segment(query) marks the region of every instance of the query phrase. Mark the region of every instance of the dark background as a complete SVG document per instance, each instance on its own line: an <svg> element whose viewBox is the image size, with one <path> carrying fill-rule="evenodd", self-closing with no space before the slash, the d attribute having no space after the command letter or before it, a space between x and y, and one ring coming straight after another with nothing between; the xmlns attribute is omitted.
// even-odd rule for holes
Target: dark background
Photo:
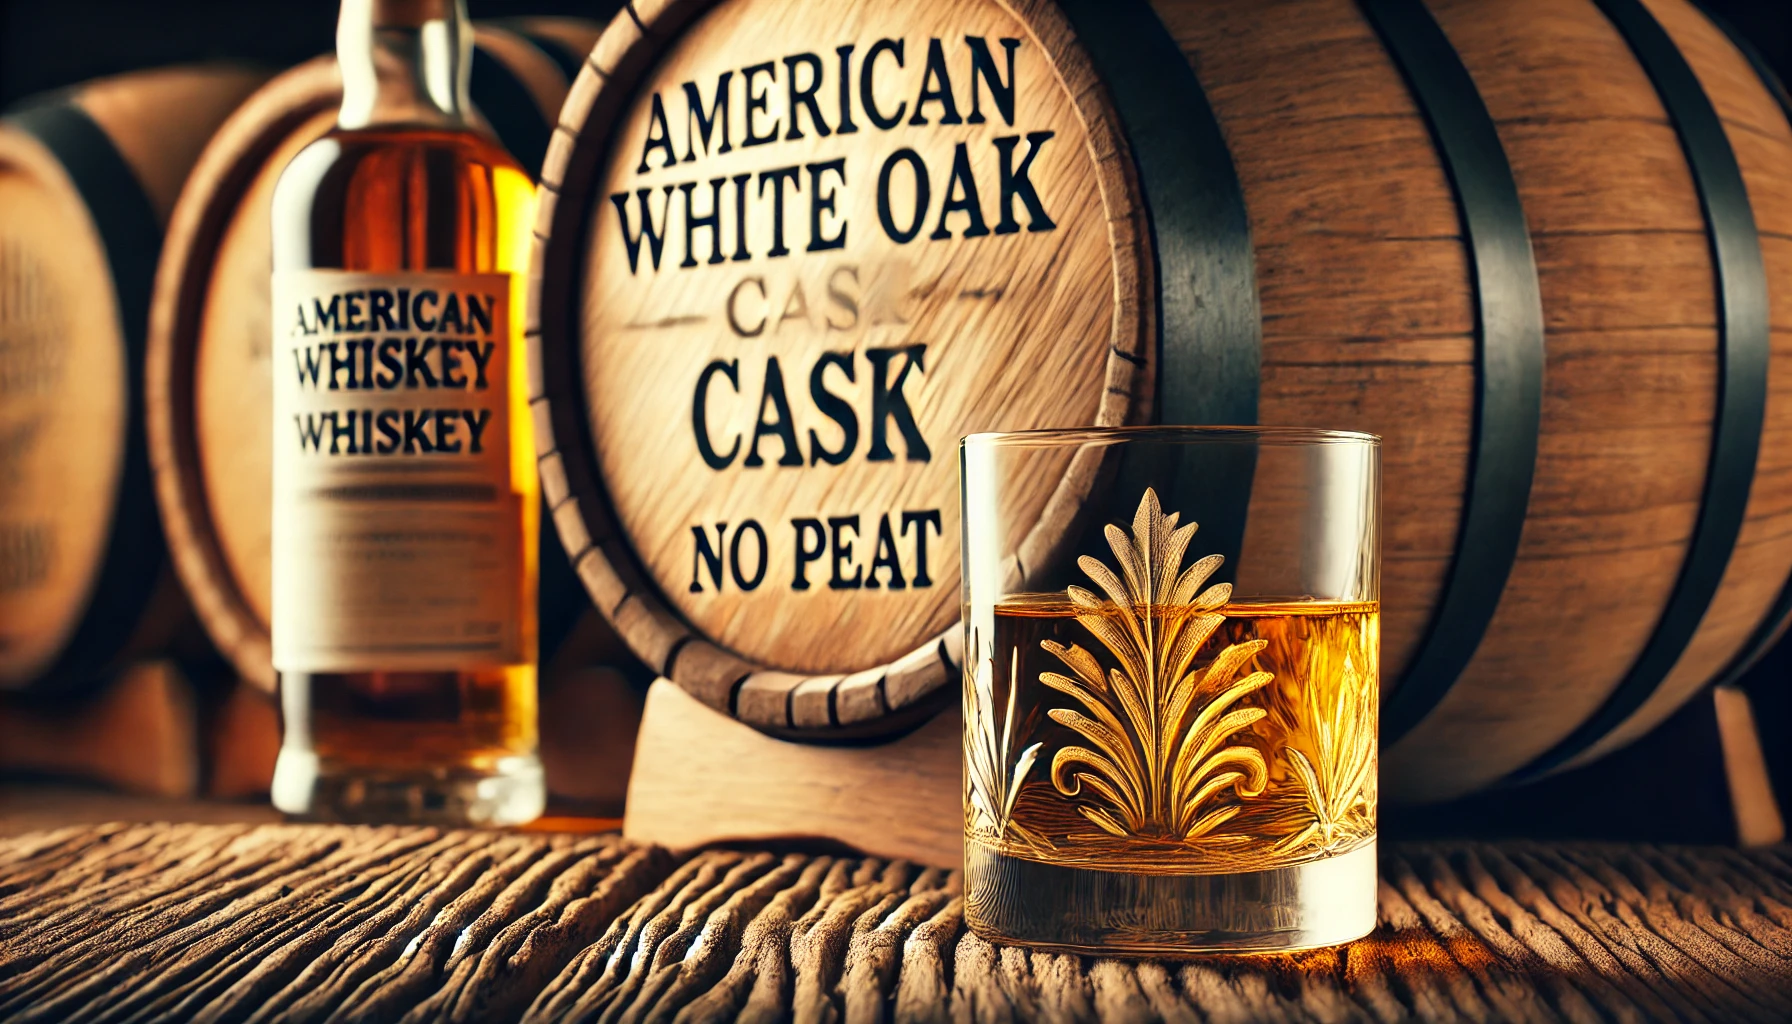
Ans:
<svg viewBox="0 0 1792 1024"><path fill-rule="evenodd" d="M235 59L282 67L332 49L336 5L328 0L0 0L0 108L26 96L94 77L162 64L202 60ZM1706 8L1724 17L1769 58L1784 79L1792 69L1792 3L1787 0L1709 0ZM603 22L620 4L615 0L468 0L469 14L480 19L542 14L579 16Z"/></svg>
<svg viewBox="0 0 1792 1024"><path fill-rule="evenodd" d="M337 4L329 0L0 0L0 109L28 96L91 78L165 64L212 60L235 60L281 68L333 50ZM602 23L620 6L620 0L468 0L469 15L478 20L537 15L576 16Z"/></svg>

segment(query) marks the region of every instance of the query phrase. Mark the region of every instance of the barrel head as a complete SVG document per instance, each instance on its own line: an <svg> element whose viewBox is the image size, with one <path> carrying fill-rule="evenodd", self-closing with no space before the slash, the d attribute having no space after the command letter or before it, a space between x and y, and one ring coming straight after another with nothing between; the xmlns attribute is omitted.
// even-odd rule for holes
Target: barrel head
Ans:
<svg viewBox="0 0 1792 1024"><path fill-rule="evenodd" d="M1148 417L1153 383L1148 261L1127 157L1096 84L1054 8L973 0L907 5L850 2L822 8L790 0L728 0L714 4L636 4L640 20L616 19L571 93L543 178L554 198L539 222L540 382L553 412L540 449L568 484L562 535L576 559L589 544L628 592L609 612L638 654L701 700L777 734L821 738L897 727L903 709L926 706L959 670L959 437L975 431L1132 424ZM1062 531L1069 459L1037 467L1031 510L1014 529Z"/></svg>

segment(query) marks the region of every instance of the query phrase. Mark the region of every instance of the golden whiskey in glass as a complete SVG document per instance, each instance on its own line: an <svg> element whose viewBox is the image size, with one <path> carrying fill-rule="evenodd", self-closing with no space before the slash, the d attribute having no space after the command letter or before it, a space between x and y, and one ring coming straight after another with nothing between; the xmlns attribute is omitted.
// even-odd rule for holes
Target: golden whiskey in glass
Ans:
<svg viewBox="0 0 1792 1024"><path fill-rule="evenodd" d="M1378 561L1379 442L1368 434L1273 428L1136 428L971 435L962 444L966 657L964 681L966 920L989 939L1079 952L1165 955L1302 949L1358 939L1374 927L1379 648Z"/></svg>

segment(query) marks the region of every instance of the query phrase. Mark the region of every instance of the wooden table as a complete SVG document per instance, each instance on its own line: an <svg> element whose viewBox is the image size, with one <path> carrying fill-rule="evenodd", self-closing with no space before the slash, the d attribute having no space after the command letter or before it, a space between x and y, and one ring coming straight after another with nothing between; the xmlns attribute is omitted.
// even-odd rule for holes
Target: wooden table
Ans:
<svg viewBox="0 0 1792 1024"><path fill-rule="evenodd" d="M616 837L244 824L74 826L0 838L0 1021L594 1020L998 1021L1021 1020L1792 1020L1792 850L1575 844L1392 844L1383 852L1380 930L1340 950L1172 963L1098 960L993 946L964 931L957 873L876 859L795 852L708 850L680 861L658 848L628 846Z"/></svg>

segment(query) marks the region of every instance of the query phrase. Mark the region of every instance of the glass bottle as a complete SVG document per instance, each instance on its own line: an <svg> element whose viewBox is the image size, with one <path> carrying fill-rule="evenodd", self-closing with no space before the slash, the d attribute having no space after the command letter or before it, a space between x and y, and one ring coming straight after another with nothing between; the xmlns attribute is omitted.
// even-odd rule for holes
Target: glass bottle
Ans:
<svg viewBox="0 0 1792 1024"><path fill-rule="evenodd" d="M336 40L344 90L336 127L294 157L277 184L273 206L274 437L273 642L284 723L272 797L280 810L305 818L501 825L540 815L545 791L537 749L536 579L539 495L527 398L522 323L533 187L526 173L476 118L467 98L472 32L461 0L343 0Z"/></svg>

